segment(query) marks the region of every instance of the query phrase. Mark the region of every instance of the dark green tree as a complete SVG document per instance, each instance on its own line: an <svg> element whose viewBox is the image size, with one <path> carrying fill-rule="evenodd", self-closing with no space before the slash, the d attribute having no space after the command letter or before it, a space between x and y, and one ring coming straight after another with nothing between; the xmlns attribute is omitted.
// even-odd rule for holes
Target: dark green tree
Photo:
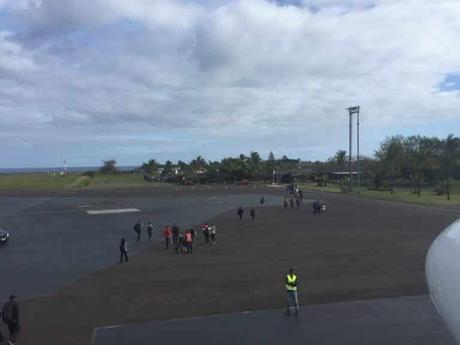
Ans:
<svg viewBox="0 0 460 345"><path fill-rule="evenodd" d="M342 173L344 170L346 161L347 153L346 151L342 150L338 150L335 155L334 158L334 160L336 164L340 174L340 190L344 189L343 188L343 178Z"/></svg>
<svg viewBox="0 0 460 345"><path fill-rule="evenodd" d="M117 163L116 160L112 159L111 160L103 161L103 165L100 169L100 172L103 174L114 174L118 173L118 169L116 166Z"/></svg>
<svg viewBox="0 0 460 345"><path fill-rule="evenodd" d="M442 155L441 157L443 170L444 172L446 187L447 200L450 200L450 183L449 183L451 176L453 168L459 164L460 158L460 138L455 137L452 133L444 140L443 145Z"/></svg>
<svg viewBox="0 0 460 345"><path fill-rule="evenodd" d="M403 145L403 136L393 136L388 138L381 144L379 149L376 152L376 157L380 160L383 169L386 173L389 178L390 182L390 193L393 194L394 190L394 182L395 178L399 176L401 169L404 152Z"/></svg>

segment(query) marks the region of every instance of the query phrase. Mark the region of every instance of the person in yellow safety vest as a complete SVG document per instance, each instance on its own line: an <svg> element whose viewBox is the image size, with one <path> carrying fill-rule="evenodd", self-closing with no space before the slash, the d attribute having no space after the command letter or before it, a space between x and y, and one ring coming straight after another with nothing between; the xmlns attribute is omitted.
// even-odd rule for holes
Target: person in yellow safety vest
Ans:
<svg viewBox="0 0 460 345"><path fill-rule="evenodd" d="M299 306L297 292L297 275L295 274L293 269L290 269L288 274L286 275L285 280L285 285L287 293L287 308L285 314L286 316L290 315L291 306L295 308L295 315L298 316L299 314Z"/></svg>

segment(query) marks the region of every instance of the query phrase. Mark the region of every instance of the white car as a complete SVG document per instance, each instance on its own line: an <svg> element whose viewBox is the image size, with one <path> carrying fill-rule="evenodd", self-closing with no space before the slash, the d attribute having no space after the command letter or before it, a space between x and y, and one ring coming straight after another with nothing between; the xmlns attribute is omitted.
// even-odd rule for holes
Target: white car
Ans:
<svg viewBox="0 0 460 345"><path fill-rule="evenodd" d="M8 232L2 229L0 229L0 245L2 244L6 244L8 242L10 235Z"/></svg>

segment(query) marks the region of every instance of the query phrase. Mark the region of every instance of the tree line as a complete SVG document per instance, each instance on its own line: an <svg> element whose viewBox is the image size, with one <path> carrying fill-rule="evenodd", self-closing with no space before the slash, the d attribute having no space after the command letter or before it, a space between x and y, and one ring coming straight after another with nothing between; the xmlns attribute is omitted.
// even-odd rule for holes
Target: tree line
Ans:
<svg viewBox="0 0 460 345"><path fill-rule="evenodd" d="M187 163L179 160L176 164L168 160L162 165L153 159L143 163L140 169L151 179L161 180L167 182L198 183L241 182L242 181L271 181L287 170L292 171L299 168L300 159L291 159L285 156L277 160L272 152L268 155L267 159L263 159L258 152L252 151L247 155L242 153L237 157L226 157L219 161L207 161L201 155Z"/></svg>
<svg viewBox="0 0 460 345"><path fill-rule="evenodd" d="M378 187L384 184L386 179L389 186L390 193L393 193L395 182L411 182L418 196L420 196L423 185L433 186L437 186L439 193L445 193L450 200L450 185L452 180L460 180L460 174L459 166L460 158L460 138L451 134L446 139L441 139L436 137L416 136L392 136L383 141L374 155L378 164L375 169L374 176L374 184Z"/></svg>
<svg viewBox="0 0 460 345"><path fill-rule="evenodd" d="M174 163L168 160L162 164L154 159L143 163L139 169L146 180L189 184L200 183L235 183L245 181L262 181L269 183L315 182L321 184L334 182L343 185L348 181L349 157L345 150L338 150L334 156L325 161L304 161L283 156L277 159L272 151L264 160L258 152L253 151L248 154L241 154L236 157L227 157L217 161L208 161L203 156L199 156L189 162L185 162L180 160ZM411 187L419 197L424 187L432 187L440 194L446 194L450 200L451 187L452 181L460 181L460 138L453 135L443 138L420 136L404 136L399 135L386 138L375 152L374 157L360 157L361 182L365 187L381 190L386 190L393 194L395 187ZM116 171L115 161L105 161L101 171L111 173ZM352 170L356 171L358 166L356 161L356 157L352 157Z"/></svg>

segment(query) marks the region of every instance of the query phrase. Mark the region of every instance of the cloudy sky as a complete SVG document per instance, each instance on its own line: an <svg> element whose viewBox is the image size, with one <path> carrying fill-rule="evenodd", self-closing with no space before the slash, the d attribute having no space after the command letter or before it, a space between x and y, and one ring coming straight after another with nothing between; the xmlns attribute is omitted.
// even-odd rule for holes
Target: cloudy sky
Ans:
<svg viewBox="0 0 460 345"><path fill-rule="evenodd" d="M0 0L0 167L43 167L60 165L65 160L72 166L100 165L101 160L115 158L121 165L134 165L151 158L188 160L200 154L211 160L254 150L266 156L271 149L277 155L311 160L328 158L338 149L347 149L348 133L346 107L357 104L361 106L362 152L371 155L385 136L396 134L419 134L443 136L460 133L460 1L456 0L232 0Z"/></svg>

